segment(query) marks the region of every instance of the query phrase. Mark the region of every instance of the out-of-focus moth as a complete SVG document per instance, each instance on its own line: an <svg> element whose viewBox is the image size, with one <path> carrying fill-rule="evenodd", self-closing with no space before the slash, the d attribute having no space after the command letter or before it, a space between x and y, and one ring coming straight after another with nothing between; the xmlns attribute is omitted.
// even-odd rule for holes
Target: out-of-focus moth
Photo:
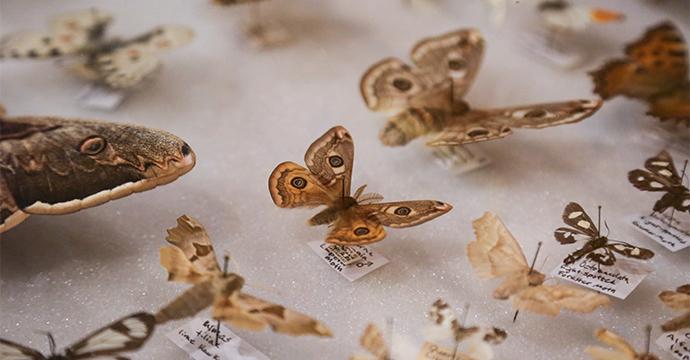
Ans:
<svg viewBox="0 0 690 360"><path fill-rule="evenodd" d="M589 216L578 203L572 202L565 207L562 217L564 223L570 227L561 227L555 230L554 235L557 241L564 245L576 243L580 240L584 240L585 244L579 249L568 255L564 260L564 264L569 265L574 263L584 257L600 265L611 266L616 263L616 257L614 253L630 258L641 260L647 260L652 258L655 254L651 250L631 245L621 241L613 241L606 236L602 235L599 229L600 225L595 225ZM599 207L599 222L601 217L601 207Z"/></svg>
<svg viewBox="0 0 690 360"><path fill-rule="evenodd" d="M150 31L126 40L106 37L106 30L112 19L111 15L96 9L90 9L62 15L53 18L50 32L22 32L9 34L0 39L0 58L31 58L35 59L52 58L63 58L73 62L67 65L73 73L92 82L118 89L134 87L160 67L159 55L163 52L183 45L193 40L194 32L189 27L177 25L167 25L159 26Z"/></svg>
<svg viewBox="0 0 690 360"><path fill-rule="evenodd" d="M595 331L595 337L601 342L613 348L614 349L609 349L596 346L588 346L585 351L592 359L597 360L660 360L657 356L649 352L649 338L651 331L651 327L647 327L647 347L644 353L639 353L624 339L611 331L601 328Z"/></svg>
<svg viewBox="0 0 690 360"><path fill-rule="evenodd" d="M666 332L674 331L686 328L690 328L690 283L679 287L674 291L665 290L659 294L659 299L666 305L672 309L686 312L684 314L666 322L662 326L662 330Z"/></svg>
<svg viewBox="0 0 690 360"><path fill-rule="evenodd" d="M431 138L426 143L430 146L452 146L502 138L511 134L513 128L541 128L575 122L585 119L598 110L601 105L600 100L579 100L520 106L500 109L473 109L463 98L477 74L483 56L484 40L476 29L464 29L421 40L413 48L411 54L414 68L395 58L388 58L380 61L369 68L361 78L360 88L362 96L368 108L374 111L387 113L392 115L380 134L381 141L388 146L404 145L418 137L428 134Z"/></svg>
<svg viewBox="0 0 690 360"><path fill-rule="evenodd" d="M690 212L690 189L682 183L687 164L687 160L680 176L677 170L670 154L664 150L657 155L645 161L644 166L646 170L640 169L631 170L628 174L628 179L633 186L643 191L660 192L664 192L664 194L654 205L653 212L663 213L669 208L683 212Z"/></svg>
<svg viewBox="0 0 690 360"><path fill-rule="evenodd" d="M191 170L195 164L195 153L183 140L169 133L140 126L95 121L31 116L7 117L0 113L0 233L17 225L30 214L54 215L74 212L169 183Z"/></svg>
<svg viewBox="0 0 690 360"><path fill-rule="evenodd" d="M444 214L452 209L451 205L438 201L424 200L378 203L383 197L377 194L364 194L365 185L358 188L352 196L350 190L354 151L354 144L348 131L340 125L330 129L310 146L305 155L306 168L293 162L283 162L274 169L269 178L269 191L274 202L278 207L285 208L327 206L324 210L318 213L309 220L309 225L320 225L329 224L332 228L324 242L342 245L361 245L373 243L384 239L386 235L384 226L399 228L414 226L426 222Z"/></svg>
<svg viewBox="0 0 690 360"><path fill-rule="evenodd" d="M371 355L353 355L349 357L349 360L391 360L391 352L382 332L375 324L371 323L366 326L366 327L360 339L360 345Z"/></svg>
<svg viewBox="0 0 690 360"><path fill-rule="evenodd" d="M4 339L0 339L0 359L7 360L71 360L110 357L121 359L127 359L119 354L134 351L143 346L152 334L155 326L155 319L153 315L146 313L137 313L125 317L108 325L92 333L71 346L60 353L56 353L56 347L52 335L48 334L51 355L45 356L38 351Z"/></svg>
<svg viewBox="0 0 690 360"><path fill-rule="evenodd" d="M602 24L621 21L626 17L622 13L608 9L578 5L574 5L568 1L562 0L547 0L538 2L537 7L538 13L545 25L549 30L558 32L571 31L580 31L585 29L591 24Z"/></svg>
<svg viewBox="0 0 690 360"><path fill-rule="evenodd" d="M177 219L177 226L168 230L167 240L171 245L160 249L160 263L169 273L169 281L185 282L193 286L159 311L156 315L157 324L193 316L211 306L213 319L226 322L235 327L256 331L262 331L269 325L274 331L291 335L312 335L328 337L332 336L330 331L324 324L308 316L243 292L244 279L238 274L227 272L227 259L223 271L218 263L210 238L201 224L191 217L184 215Z"/></svg>
<svg viewBox="0 0 690 360"><path fill-rule="evenodd" d="M609 61L600 68L590 73L595 85L594 92L607 100L619 95L645 101L649 107L647 114L655 117L663 121L669 120L690 126L690 84L688 68L688 54L687 45L681 32L671 22L662 22L648 29L642 37L624 48L626 57Z"/></svg>
<svg viewBox="0 0 690 360"><path fill-rule="evenodd" d="M608 297L591 291L564 285L545 285L545 275L534 269L536 259L529 265L519 244L499 218L494 214L487 212L480 218L472 222L476 240L467 245L467 256L476 274L482 278L503 278L503 282L493 293L493 298L503 300L512 299L513 307L519 310L526 310L537 313L552 316L559 315L561 308L582 313L590 313L600 306L607 305L611 302Z"/></svg>

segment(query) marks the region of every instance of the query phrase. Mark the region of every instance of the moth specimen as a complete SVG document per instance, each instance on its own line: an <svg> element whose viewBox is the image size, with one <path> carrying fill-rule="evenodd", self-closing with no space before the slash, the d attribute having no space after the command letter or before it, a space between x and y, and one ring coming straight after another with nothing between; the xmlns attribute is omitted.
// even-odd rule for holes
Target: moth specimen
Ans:
<svg viewBox="0 0 690 360"><path fill-rule="evenodd" d="M463 99L478 72L484 49L484 41L477 30L465 29L421 40L412 48L411 57L415 66L411 67L398 59L387 58L371 66L362 77L360 85L361 94L368 108L374 111L392 114L379 136L381 140L387 147L404 145L416 138L425 135L431 135L428 146L452 146L502 138L511 134L513 128L541 128L580 121L596 112L602 104L600 100L580 100L539 104L489 110L473 109Z"/></svg>
<svg viewBox="0 0 690 360"><path fill-rule="evenodd" d="M572 202L565 207L562 217L564 223L570 227L561 227L555 230L554 235L557 241L564 245L575 243L584 239L585 243L581 248L568 255L564 260L564 264L569 265L574 263L584 257L600 265L611 266L616 263L616 258L615 253L630 258L641 260L646 260L650 259L654 256L654 252L645 248L637 247L621 241L613 241L606 236L602 235L599 229L601 225L595 226L593 222L589 216L579 204ZM599 223L601 215L601 207L599 207Z"/></svg>
<svg viewBox="0 0 690 360"><path fill-rule="evenodd" d="M685 328L690 328L690 283L677 288L675 291L671 291L667 290L660 293L659 296L660 300L666 305L672 309L686 312L684 314L667 322L662 325L662 330L666 332L674 331Z"/></svg>
<svg viewBox="0 0 690 360"><path fill-rule="evenodd" d="M21 32L7 35L0 40L0 57L41 59L46 58L57 58L68 59L73 62L67 66L75 74L90 81L113 88L120 89L134 87L160 67L159 55L164 51L184 45L193 39L195 33L188 27L176 25L159 26L150 31L126 40L106 37L106 30L112 19L111 15L96 9L90 9L58 16L53 19L50 31L45 33L35 32Z"/></svg>
<svg viewBox="0 0 690 360"><path fill-rule="evenodd" d="M177 226L168 230L167 240L171 245L160 249L160 263L169 273L168 281L176 281L191 284L191 287L156 314L156 322L160 324L170 321L193 316L212 305L212 317L220 321L224 321L235 327L256 331L264 330L268 325L274 331L291 335L312 335L330 337L332 333L324 324L308 316L242 292L244 280L240 275L227 272L227 259L223 270L218 264L211 240L202 225L192 218L185 215L177 219Z"/></svg>
<svg viewBox="0 0 690 360"><path fill-rule="evenodd" d="M195 155L189 145L172 134L139 126L88 120L78 120L37 116L8 117L0 115L0 233L17 225L30 214L64 214L74 212L169 183L191 170L195 164Z"/></svg>
<svg viewBox="0 0 690 360"><path fill-rule="evenodd" d="M649 108L647 114L655 117L663 121L670 120L690 126L690 83L688 69L687 45L680 31L671 22L662 22L648 29L641 39L625 46L625 58L612 60L606 63L600 68L590 73L595 85L594 92L600 95L602 99L607 100L619 95L644 101L648 104Z"/></svg>
<svg viewBox="0 0 690 360"><path fill-rule="evenodd" d="M384 226L398 228L414 226L433 219L450 211L453 206L439 201L425 200L378 203L383 197L377 194L364 194L365 185L358 188L352 196L350 190L354 151L354 144L349 132L340 125L332 128L310 145L305 155L307 169L293 162L283 162L274 169L269 178L269 190L274 203L280 208L311 207L324 205L327 207L309 220L309 225L320 225L329 224L332 228L324 242L342 245L361 245L373 243L382 240L386 235Z"/></svg>
<svg viewBox="0 0 690 360"><path fill-rule="evenodd" d="M585 349L585 351L593 360L660 360L657 356L649 352L649 345L650 341L649 337L651 332L651 327L647 327L647 343L645 353L637 353L633 347L624 339L618 335L606 329L598 329L595 333L595 337L600 341L612 347L614 349L610 349L594 346L590 346Z"/></svg>
<svg viewBox="0 0 690 360"><path fill-rule="evenodd" d="M472 222L476 240L467 245L467 256L476 274L482 278L503 278L503 282L494 290L493 297L500 300L512 299L513 307L519 310L526 310L537 313L552 316L558 315L562 308L573 311L584 313L592 312L599 306L608 305L610 301L607 296L587 290L564 285L545 285L545 275L534 269L536 255L530 267L518 242L496 215L487 212L480 218Z"/></svg>
<svg viewBox="0 0 690 360"><path fill-rule="evenodd" d="M353 355L349 357L349 360L392 360L389 348L382 332L374 323L369 323L365 329L360 339L360 345L371 354L371 356L361 355Z"/></svg>
<svg viewBox="0 0 690 360"><path fill-rule="evenodd" d="M667 151L663 150L656 156L646 160L644 166L646 170L640 169L631 170L628 174L628 179L633 186L643 191L664 192L664 195L654 204L653 211L661 214L671 207L672 211L690 212L690 190L682 183L686 168L684 167L681 174L678 173L671 156ZM687 160L684 165L687 166Z"/></svg>
<svg viewBox="0 0 690 360"><path fill-rule="evenodd" d="M136 313L123 318L90 334L60 353L56 353L54 338L48 333L51 355L45 356L36 350L4 339L0 339L0 359L9 360L71 360L110 357L126 360L120 353L135 351L143 346L152 334L155 326L155 319L153 315L146 313Z"/></svg>

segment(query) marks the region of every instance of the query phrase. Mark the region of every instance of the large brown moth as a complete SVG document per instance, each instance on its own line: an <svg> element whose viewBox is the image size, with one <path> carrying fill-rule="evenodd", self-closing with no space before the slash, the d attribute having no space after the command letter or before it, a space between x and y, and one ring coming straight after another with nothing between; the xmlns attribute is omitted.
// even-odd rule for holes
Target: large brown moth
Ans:
<svg viewBox="0 0 690 360"><path fill-rule="evenodd" d="M226 322L235 327L256 331L262 331L269 325L274 331L291 335L312 335L330 337L332 333L324 324L308 316L243 292L244 279L240 275L227 272L227 259L222 270L217 260L210 238L201 224L191 217L185 215L177 218L177 226L168 230L167 240L170 245L160 249L160 263L169 273L168 280L187 283L193 285L156 314L156 320L158 324L195 315L208 307L212 307L212 315L214 319Z"/></svg>
<svg viewBox="0 0 690 360"><path fill-rule="evenodd" d="M688 68L688 54L687 45L682 34L675 25L669 22L662 22L648 29L642 37L625 47L625 58L611 60L598 69L590 73L595 85L594 92L607 100L619 95L644 101L648 104L649 108L647 114L655 117L663 121L670 120L690 126L690 84Z"/></svg>
<svg viewBox="0 0 690 360"><path fill-rule="evenodd" d="M383 197L377 194L364 194L365 185L357 189L353 195L350 194L350 187L354 154L354 144L348 131L343 126L337 126L330 129L310 146L305 155L306 168L292 162L283 162L274 169L269 178L269 190L274 203L280 208L313 207L325 205L326 209L318 213L309 220L309 225L319 225L330 224L331 230L324 240L328 243L343 245L361 245L373 243L384 239L386 235L384 226L399 228L414 226L429 221L450 211L453 206L439 201L425 200L378 203Z"/></svg>
<svg viewBox="0 0 690 360"><path fill-rule="evenodd" d="M31 58L35 59L52 58L61 58L73 61L69 66L73 73L90 81L114 88L129 88L135 86L160 67L159 55L164 51L181 46L191 41L194 36L194 31L185 26L169 25L160 26L150 31L129 39L106 38L106 30L112 19L111 15L96 9L90 9L58 16L53 19L50 31L46 33L34 32L22 32L6 35L0 41L0 58Z"/></svg>
<svg viewBox="0 0 690 360"><path fill-rule="evenodd" d="M595 225L590 217L578 203L572 202L565 207L562 217L564 223L570 227L561 227L555 230L554 235L557 241L564 245L576 243L580 240L584 240L585 244L579 249L568 255L563 262L567 265L572 264L584 257L600 265L611 266L616 263L616 257L615 253L630 258L641 260L647 260L652 258L655 254L651 250L631 245L621 241L613 241L606 236L602 235L600 229L600 225ZM601 207L599 207L599 220L600 216Z"/></svg>
<svg viewBox="0 0 690 360"><path fill-rule="evenodd" d="M494 290L493 297L500 300L512 299L513 307L519 310L525 310L551 316L559 315L561 308L577 312L586 313L592 312L599 306L607 305L611 302L608 297L591 291L564 285L545 285L545 275L534 269L534 261L529 265L519 244L507 228L497 216L488 212L480 218L474 221L472 225L477 239L467 245L467 256L476 274L482 278L503 278L503 282Z"/></svg>
<svg viewBox="0 0 690 360"><path fill-rule="evenodd" d="M596 330L595 337L601 342L613 348L614 349L609 349L596 346L589 346L585 349L585 353L595 360L660 360L657 356L651 353L649 347L651 331L651 327L647 326L646 330L647 334L645 353L638 353L631 344L629 344L626 340L609 330L601 328Z"/></svg>
<svg viewBox="0 0 690 360"><path fill-rule="evenodd" d="M17 225L30 214L41 214L50 215L71 213L169 183L191 170L195 164L195 153L183 140L169 133L140 126L96 121L31 116L9 117L0 114L0 233Z"/></svg>
<svg viewBox="0 0 690 360"><path fill-rule="evenodd" d="M360 87L362 96L368 108L374 111L386 112L392 115L380 133L380 139L387 146L401 146L420 136L431 135L428 146L452 146L502 138L512 133L512 128L541 128L580 121L596 112L602 104L600 100L579 100L539 104L488 110L473 109L463 99L478 72L483 55L484 41L476 29L464 29L421 40L413 48L411 54L414 68L395 58L387 58L371 66L361 78Z"/></svg>
<svg viewBox="0 0 690 360"><path fill-rule="evenodd" d="M90 334L60 353L56 352L55 342L52 335L48 334L51 355L45 356L38 351L4 339L0 339L0 359L7 360L70 360L100 358L106 357L120 359L127 359L121 353L134 351L143 346L152 334L155 327L155 319L153 315L146 313L135 313L114 322Z"/></svg>
<svg viewBox="0 0 690 360"><path fill-rule="evenodd" d="M671 207L672 211L690 212L690 189L682 183L686 168L684 167L681 174L678 173L671 156L665 149L655 156L646 160L644 166L646 170L640 169L631 170L628 174L628 179L636 188L644 191L659 192L664 192L664 195L654 204L653 211L661 214Z"/></svg>
<svg viewBox="0 0 690 360"><path fill-rule="evenodd" d="M673 319L668 321L662 325L662 330L667 332L674 331L685 328L690 328L690 284L686 284L679 287L674 291L667 290L663 291L659 294L659 299L670 308L676 310L684 311L685 313Z"/></svg>

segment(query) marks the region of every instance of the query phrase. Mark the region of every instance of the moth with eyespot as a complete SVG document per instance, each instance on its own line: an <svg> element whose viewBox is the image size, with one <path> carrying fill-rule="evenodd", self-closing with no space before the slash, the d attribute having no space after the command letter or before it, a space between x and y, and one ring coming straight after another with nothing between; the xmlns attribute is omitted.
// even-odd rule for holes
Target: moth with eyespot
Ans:
<svg viewBox="0 0 690 360"><path fill-rule="evenodd" d="M269 191L276 206L283 208L327 206L324 210L318 213L309 220L309 225L329 225L331 229L324 242L342 245L364 245L383 240L386 235L384 226L399 228L414 226L431 220L446 213L452 209L451 205L438 201L424 200L378 203L383 197L377 194L364 194L365 185L358 188L352 196L350 190L354 153L354 145L350 134L343 126L337 126L330 129L310 146L305 155L306 168L293 162L283 162L276 167L269 177Z"/></svg>
<svg viewBox="0 0 690 360"><path fill-rule="evenodd" d="M628 179L633 186L642 191L659 192L664 192L664 195L654 204L653 211L655 212L662 213L671 208L678 211L685 212L690 212L690 189L683 184L683 177L685 174L685 168L680 176L668 151L663 150L655 156L646 160L644 166L646 170L640 169L631 170L628 174Z"/></svg>
<svg viewBox="0 0 690 360"><path fill-rule="evenodd" d="M453 146L503 138L511 134L513 128L542 128L581 121L596 112L602 104L600 100L578 100L530 105L488 110L474 109L463 99L477 74L482 59L485 42L479 32L473 29L464 29L421 40L412 48L411 57L415 66L410 66L395 58L387 58L371 66L361 78L360 87L362 97L369 109L391 115L380 133L380 140L387 146L403 146L419 136L430 136L427 146Z"/></svg>
<svg viewBox="0 0 690 360"><path fill-rule="evenodd" d="M29 214L46 215L67 214L170 183L193 168L196 160L194 152L183 140L169 133L140 126L96 121L33 116L7 117L0 113L0 233L8 230L22 222Z"/></svg>
<svg viewBox="0 0 690 360"><path fill-rule="evenodd" d="M191 41L194 36L193 30L185 26L173 25L164 25L130 39L106 38L106 31L112 19L112 15L96 9L89 9L57 16L52 21L50 31L46 33L34 32L21 32L9 34L0 39L0 58L33 59L58 58L73 61L66 66L76 75L93 82L117 89L130 88L136 86L160 67L159 55L163 52L183 45Z"/></svg>
<svg viewBox="0 0 690 360"><path fill-rule="evenodd" d="M4 339L0 339L0 359L7 360L67 360L88 359L106 357L113 357L124 360L129 359L119 354L137 350L143 346L152 334L155 326L155 319L153 315L146 313L135 313L112 323L92 333L66 349L61 353L55 352L55 345L52 335L48 334L51 354L46 357L38 351Z"/></svg>
<svg viewBox="0 0 690 360"><path fill-rule="evenodd" d="M600 231L579 203L571 202L565 208L562 217L563 221L570 227L561 227L555 230L554 235L557 241L564 245L571 244L584 240L585 244L579 249L568 255L564 260L564 264L569 265L574 263L583 258L590 260L600 265L611 266L616 263L616 254L629 258L640 260L646 260L651 259L655 254L650 250L632 245L621 241L613 241L606 236L602 235Z"/></svg>

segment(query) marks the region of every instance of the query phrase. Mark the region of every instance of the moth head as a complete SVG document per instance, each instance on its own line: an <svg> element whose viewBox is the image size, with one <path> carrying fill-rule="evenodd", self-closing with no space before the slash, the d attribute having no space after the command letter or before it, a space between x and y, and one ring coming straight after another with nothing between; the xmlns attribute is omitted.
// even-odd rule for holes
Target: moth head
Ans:
<svg viewBox="0 0 690 360"><path fill-rule="evenodd" d="M217 293L222 294L226 296L230 296L236 293L239 293L239 290L243 287L245 282L243 278L237 274L231 273L227 273L229 274L222 275L215 278L213 282L214 289Z"/></svg>
<svg viewBox="0 0 690 360"><path fill-rule="evenodd" d="M533 270L528 274L528 280L529 286L538 286L542 284L545 280L545 275L537 271Z"/></svg>

